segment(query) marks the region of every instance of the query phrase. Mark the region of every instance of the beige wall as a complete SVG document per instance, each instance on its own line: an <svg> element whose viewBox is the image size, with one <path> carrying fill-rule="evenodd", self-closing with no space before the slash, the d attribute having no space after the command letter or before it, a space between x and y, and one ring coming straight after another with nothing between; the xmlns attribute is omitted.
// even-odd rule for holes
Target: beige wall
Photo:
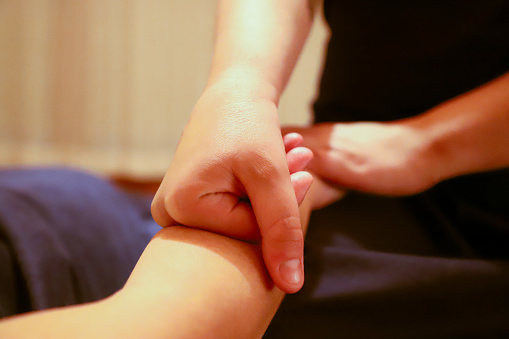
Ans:
<svg viewBox="0 0 509 339"><path fill-rule="evenodd" d="M125 173L131 175L157 176L164 172L169 163L182 129L193 106L205 83L212 51L215 1L208 0L0 0L0 165L32 164L66 164L104 173ZM314 30L287 90L281 101L280 111L282 123L303 124L309 120L309 106L314 94L326 32L324 25L318 25Z"/></svg>

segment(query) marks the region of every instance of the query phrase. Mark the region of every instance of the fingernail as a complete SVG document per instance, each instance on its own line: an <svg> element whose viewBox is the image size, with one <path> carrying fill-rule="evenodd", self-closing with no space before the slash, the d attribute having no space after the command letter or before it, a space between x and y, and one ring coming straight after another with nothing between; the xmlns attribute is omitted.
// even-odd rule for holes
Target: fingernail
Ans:
<svg viewBox="0 0 509 339"><path fill-rule="evenodd" d="M285 262L280 265L279 270L282 278L287 282L291 284L300 284L302 279L302 272L301 261L298 259L293 259Z"/></svg>

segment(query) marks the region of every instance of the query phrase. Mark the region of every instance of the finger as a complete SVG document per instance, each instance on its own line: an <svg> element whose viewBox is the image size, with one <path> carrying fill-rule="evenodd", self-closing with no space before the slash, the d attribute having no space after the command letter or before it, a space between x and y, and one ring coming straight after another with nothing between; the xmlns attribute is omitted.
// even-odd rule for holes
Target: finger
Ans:
<svg viewBox="0 0 509 339"><path fill-rule="evenodd" d="M245 195L243 189L238 189L242 184L233 182L218 173L210 175L204 178L195 178L192 183L177 189L173 194L173 199L166 204L166 209L171 216L179 223L188 226L211 231L231 237L243 240L252 241L257 241L261 238L259 229L249 200L239 198Z"/></svg>
<svg viewBox="0 0 509 339"><path fill-rule="evenodd" d="M152 201L151 206L151 213L153 218L156 223L163 227L177 225L179 224L171 217L166 208L164 199L164 195L163 184L161 184Z"/></svg>
<svg viewBox="0 0 509 339"><path fill-rule="evenodd" d="M209 229L216 233L239 239L250 241L259 241L261 237L258 225L250 203L247 199L243 201L236 195L229 192L220 192L216 193L211 193L200 197L196 205L196 209L193 214L197 216L196 220L189 223L191 225L197 225L201 228ZM205 215L205 219L201 218Z"/></svg>
<svg viewBox="0 0 509 339"><path fill-rule="evenodd" d="M302 202L313 181L312 175L304 171L313 158L313 152L307 148L303 147L297 147L292 149L287 152L287 161L290 173L291 182L295 192L297 200L299 207Z"/></svg>
<svg viewBox="0 0 509 339"><path fill-rule="evenodd" d="M287 161L289 170L291 174L296 172L305 170L313 158L313 154L311 150L307 148L303 147L296 147L287 152Z"/></svg>
<svg viewBox="0 0 509 339"><path fill-rule="evenodd" d="M229 192L215 192L201 197L193 214L198 217L202 215L207 216L207 220L188 220L187 223L191 225L198 225L202 228L215 230L214 232L236 238L246 240L260 240L260 232L250 203L247 199L243 200L239 199L239 194L233 194ZM298 203L301 204L312 182L312 176L308 173L300 171L306 167L313 157L312 152L308 149L303 147L299 147L291 150L287 155L289 167L291 173L296 172L291 177L291 181ZM216 218L209 218L214 215Z"/></svg>
<svg viewBox="0 0 509 339"><path fill-rule="evenodd" d="M300 206L313 182L313 178L311 174L307 172L303 171L298 172L294 173L290 176L297 200L298 205Z"/></svg>
<svg viewBox="0 0 509 339"><path fill-rule="evenodd" d="M267 269L274 283L282 290L287 293L296 293L302 286L304 281L303 258L303 248L304 244L296 195L292 185L286 163L274 168L275 164L271 163L272 167L267 164L262 164L253 168L269 168L264 172L257 171L251 174L251 178L243 181L249 195L262 238L262 252Z"/></svg>
<svg viewBox="0 0 509 339"><path fill-rule="evenodd" d="M259 228L250 202L247 198L243 200L239 198L239 195L228 192L218 192L207 194L201 197L194 206L194 211L188 214L196 217L192 219L187 218L183 224L192 225L204 229L210 229L217 233L222 234L239 239L252 241L259 240L261 236ZM312 176L307 172L299 171L292 174L290 178L298 204L301 204L313 180ZM207 216L203 220L201 216ZM175 220L174 223L179 224Z"/></svg>
<svg viewBox="0 0 509 339"><path fill-rule="evenodd" d="M301 146L303 142L303 138L299 133L293 132L287 134L283 136L283 140L285 147L285 152L289 152L292 149Z"/></svg>

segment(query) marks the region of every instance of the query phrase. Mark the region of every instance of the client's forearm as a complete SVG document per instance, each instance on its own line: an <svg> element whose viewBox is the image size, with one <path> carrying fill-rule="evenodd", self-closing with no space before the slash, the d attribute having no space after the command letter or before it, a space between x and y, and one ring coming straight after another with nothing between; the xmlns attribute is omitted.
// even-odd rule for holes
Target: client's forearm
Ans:
<svg viewBox="0 0 509 339"><path fill-rule="evenodd" d="M0 323L0 337L19 338L217 338L233 337L238 338L258 338L262 336L283 297L283 293L273 286L266 272L257 246L204 231L183 227L172 227L161 230L148 245L125 287L113 296L100 302L22 315Z"/></svg>
<svg viewBox="0 0 509 339"><path fill-rule="evenodd" d="M274 286L266 272L258 246L249 244L211 233L183 227L165 228L154 238L144 253L123 291L123 302L126 306L139 304L143 307L133 312L137 314L154 315L143 317L147 324L141 327L150 327L153 333L176 338L257 338L262 336L283 297L283 293Z"/></svg>
<svg viewBox="0 0 509 339"><path fill-rule="evenodd" d="M204 231L183 227L170 227L160 231L148 245L124 288L111 297L99 302L22 315L0 322L0 337L17 338L192 338L257 338L262 336L285 294L273 286L264 266L258 246ZM307 224L311 203L309 193L301 206L302 224Z"/></svg>
<svg viewBox="0 0 509 339"><path fill-rule="evenodd" d="M259 246L208 232L184 227L169 227L159 232L144 252L123 291L126 313L130 314L129 305L141 304L144 308L132 312L143 315L143 321L147 322L142 328L150 328L156 336L178 338L261 338L285 295L273 285L263 263ZM307 225L311 209L314 192L310 190L300 207L302 225Z"/></svg>

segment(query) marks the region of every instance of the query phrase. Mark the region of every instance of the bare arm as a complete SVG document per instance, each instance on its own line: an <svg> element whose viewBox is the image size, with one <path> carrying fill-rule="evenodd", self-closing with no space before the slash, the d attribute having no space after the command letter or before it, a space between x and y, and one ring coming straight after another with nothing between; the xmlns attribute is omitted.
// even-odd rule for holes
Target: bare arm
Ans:
<svg viewBox="0 0 509 339"><path fill-rule="evenodd" d="M255 91L260 90L260 94L276 104L287 83L309 32L318 3L317 0L222 0L218 2L217 14L218 18L217 22L215 50L209 80L209 85L224 81L234 84L241 83L242 88L248 91Z"/></svg>
<svg viewBox="0 0 509 339"><path fill-rule="evenodd" d="M261 338L285 294L272 284L266 271L258 246L205 231L184 227L169 227L161 230L148 245L124 288L113 296L98 302L21 315L0 322L0 337L5 338L206 338ZM306 225L310 210L310 199L306 199L301 206L302 223Z"/></svg>
<svg viewBox="0 0 509 339"><path fill-rule="evenodd" d="M159 232L146 249L127 284L121 291L109 298L99 302L17 316L0 324L0 336L4 338L224 338L230 336L241 338L260 338L284 294L273 286L265 272L257 247L208 232L184 227L170 227Z"/></svg>
<svg viewBox="0 0 509 339"><path fill-rule="evenodd" d="M262 251L267 269L276 285L287 293L299 291L303 283L303 236L299 222L298 209L286 164L284 148L281 137L277 107L279 98L287 82L312 23L316 1L302 0L222 0L218 2L216 43L209 80L206 88L194 108L169 169L153 201L152 212L155 220L162 226L183 224L250 241L262 239ZM300 260L301 265L293 265Z"/></svg>
<svg viewBox="0 0 509 339"><path fill-rule="evenodd" d="M434 158L434 164L436 181L438 181L459 175L509 167L509 72L484 85L436 107L425 114L409 121L409 124L421 132L429 142L429 149L430 157Z"/></svg>

